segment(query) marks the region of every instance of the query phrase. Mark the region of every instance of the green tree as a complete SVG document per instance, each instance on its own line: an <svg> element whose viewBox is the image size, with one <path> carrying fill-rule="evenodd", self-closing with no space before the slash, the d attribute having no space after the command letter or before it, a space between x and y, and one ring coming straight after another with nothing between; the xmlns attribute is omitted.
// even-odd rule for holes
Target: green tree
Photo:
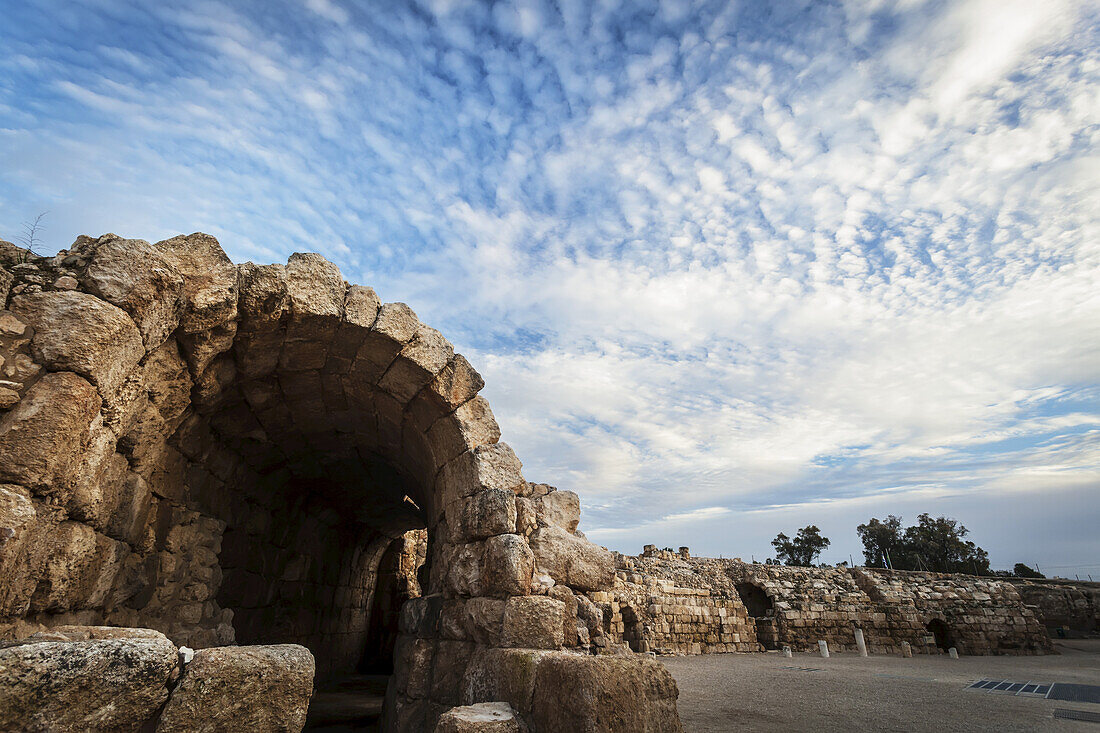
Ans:
<svg viewBox="0 0 1100 733"><path fill-rule="evenodd" d="M977 575L990 575L988 553L973 542L963 539L970 532L956 520L945 517L932 518L929 513L922 513L918 518L917 524L906 529L904 535L904 541L907 554L907 564L917 566L907 568L952 573L971 573Z"/></svg>
<svg viewBox="0 0 1100 733"><path fill-rule="evenodd" d="M819 528L813 524L798 530L793 540L781 532L771 543L776 551L777 558L789 566L811 566L818 555L831 544L829 539L821 536Z"/></svg>
<svg viewBox="0 0 1100 733"><path fill-rule="evenodd" d="M1025 578L1045 578L1046 576L1037 570L1031 568L1025 564L1021 563L1016 563L1014 567L1013 573L1016 577Z"/></svg>
<svg viewBox="0 0 1100 733"><path fill-rule="evenodd" d="M872 518L865 524L857 525L857 532L862 542L865 565L869 567L898 567L897 563L906 564L905 549L902 528L902 517L889 514L885 520Z"/></svg>

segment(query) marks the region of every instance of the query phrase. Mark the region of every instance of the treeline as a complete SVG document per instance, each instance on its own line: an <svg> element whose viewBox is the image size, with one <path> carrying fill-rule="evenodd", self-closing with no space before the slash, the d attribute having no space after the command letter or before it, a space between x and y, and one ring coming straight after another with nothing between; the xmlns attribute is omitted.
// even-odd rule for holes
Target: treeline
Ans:
<svg viewBox="0 0 1100 733"><path fill-rule="evenodd" d="M884 520L872 517L867 523L858 525L856 530L863 545L864 566L889 569L1042 578L1042 573L1018 562L1013 571L992 571L987 552L966 538L970 531L955 519L923 513L918 516L916 524L904 528L902 517L888 514ZM793 538L781 533L771 542L777 557L766 560L768 564L812 566L818 557L831 543L814 524L798 530Z"/></svg>

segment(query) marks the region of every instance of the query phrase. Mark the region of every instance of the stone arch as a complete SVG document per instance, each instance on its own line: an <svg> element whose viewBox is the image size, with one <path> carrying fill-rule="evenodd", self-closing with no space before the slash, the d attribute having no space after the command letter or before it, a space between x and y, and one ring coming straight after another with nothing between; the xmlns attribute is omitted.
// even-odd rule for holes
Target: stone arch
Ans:
<svg viewBox="0 0 1100 733"><path fill-rule="evenodd" d="M379 562L408 530L428 531L420 596L403 604L394 655L395 674L386 697L388 729L421 730L449 705L507 699L536 721L558 713L531 709L532 695L514 691L500 671L523 649L559 650L568 642L572 596L612 587L613 556L576 533L577 510L528 485L480 390L484 382L468 361L403 303L382 303L372 289L346 283L337 268L316 254L294 254L285 265L232 264L213 237L197 233L152 244L113 236L83 237L53 258L0 258L0 355L18 368L4 394L0 425L0 638L71 622L152 627L191 647L247 642L298 642L314 651L319 677L351 670L363 655Z"/></svg>
<svg viewBox="0 0 1100 733"><path fill-rule="evenodd" d="M932 618L927 622L926 627L929 634L933 636L934 640L935 646L944 652L948 651L952 647L956 646L954 635L950 627L944 619L940 618Z"/></svg>
<svg viewBox="0 0 1100 733"><path fill-rule="evenodd" d="M767 617L774 613L774 601L760 585L750 582L742 582L736 584L735 588L750 617L759 618Z"/></svg>

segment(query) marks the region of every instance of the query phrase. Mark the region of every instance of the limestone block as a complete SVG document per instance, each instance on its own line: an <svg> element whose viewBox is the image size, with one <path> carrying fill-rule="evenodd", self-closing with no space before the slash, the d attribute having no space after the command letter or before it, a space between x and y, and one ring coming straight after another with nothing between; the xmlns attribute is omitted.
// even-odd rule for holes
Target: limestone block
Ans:
<svg viewBox="0 0 1100 733"><path fill-rule="evenodd" d="M27 490L21 487L9 484L0 486L0 580L0 617L25 614L34 591L44 554L41 550L51 532L53 521L51 516L41 517Z"/></svg>
<svg viewBox="0 0 1100 733"><path fill-rule="evenodd" d="M549 589L547 596L560 601L564 604L562 629L563 627L563 645L568 646L576 646L578 642L577 636L578 622L578 600L568 586L556 585Z"/></svg>
<svg viewBox="0 0 1100 733"><path fill-rule="evenodd" d="M575 532L579 523L580 515L580 504L578 495L571 491L556 490L534 499L538 515L543 522L560 527L571 533Z"/></svg>
<svg viewBox="0 0 1100 733"><path fill-rule="evenodd" d="M516 521L517 533L528 538L537 528L537 508L534 500L524 497L516 496L516 510L517 514Z"/></svg>
<svg viewBox="0 0 1100 733"><path fill-rule="evenodd" d="M318 253L294 253L289 258L286 267L286 279L290 310L290 319L287 335L288 341L329 341L334 333L342 315L345 296L346 285L338 268Z"/></svg>
<svg viewBox="0 0 1100 733"><path fill-rule="evenodd" d="M519 733L526 728L521 726L521 721L508 703L500 702L488 702L452 708L439 717L434 733Z"/></svg>
<svg viewBox="0 0 1100 733"><path fill-rule="evenodd" d="M430 691L432 663L435 651L435 644L432 640L416 638L402 635L397 641L394 654L395 666L394 682L397 692L412 698L426 698Z"/></svg>
<svg viewBox="0 0 1100 733"><path fill-rule="evenodd" d="M315 664L312 654L304 647L293 644L264 646L220 647L198 650L179 683L173 691L156 728L157 733L197 733L233 730L265 732L302 730L312 692Z"/></svg>
<svg viewBox="0 0 1100 733"><path fill-rule="evenodd" d="M676 707L678 691L672 676L662 665L646 657L622 656L583 656L558 652L545 654L539 661L535 682L536 689L554 689L555 695L534 695L529 721L534 729L541 730L556 730L661 733L682 731Z"/></svg>
<svg viewBox="0 0 1100 733"><path fill-rule="evenodd" d="M352 380L366 384L376 384L385 372L406 343L413 338L420 326L419 320L411 308L402 303L388 303L381 307L375 321L356 353L349 375Z"/></svg>
<svg viewBox="0 0 1100 733"><path fill-rule="evenodd" d="M572 535L559 527L549 525L538 529L531 535L530 542L537 569L546 572L557 581L578 590L589 591L610 587L615 581L615 558L609 550Z"/></svg>
<svg viewBox="0 0 1100 733"><path fill-rule="evenodd" d="M442 403L454 409L472 399L484 386L484 380L462 354L456 354L430 383L430 391L438 397Z"/></svg>
<svg viewBox="0 0 1100 733"><path fill-rule="evenodd" d="M443 548L441 557L446 574L446 587L452 593L464 596L476 596L481 594L483 557L485 550L483 543L470 543L457 546L448 545Z"/></svg>
<svg viewBox="0 0 1100 733"><path fill-rule="evenodd" d="M137 731L150 722L169 695L168 684L176 670L178 655L176 646L161 634L144 629L149 637L98 638L85 641L58 641L24 644L0 650L0 730L77 732L94 731Z"/></svg>
<svg viewBox="0 0 1100 733"><path fill-rule="evenodd" d="M531 710L534 693L535 678L540 660L551 652L541 650L481 648L470 659L462 684L462 703L468 705L484 701L501 700L509 702L514 709L524 715Z"/></svg>
<svg viewBox="0 0 1100 733"><path fill-rule="evenodd" d="M190 403L192 380L178 346L174 341L169 341L148 355L144 364L142 381L149 400L166 421L174 421L182 415Z"/></svg>
<svg viewBox="0 0 1100 733"><path fill-rule="evenodd" d="M290 298L288 292L286 271L283 265L256 265L252 263L246 263L238 266L240 330L244 332L262 331L269 332L277 328L289 310Z"/></svg>
<svg viewBox="0 0 1100 733"><path fill-rule="evenodd" d="M484 445L496 444L500 437L500 431L487 401L482 396L477 396L456 409L453 414L434 423L428 432L428 439L438 463L446 463L468 450Z"/></svg>
<svg viewBox="0 0 1100 733"><path fill-rule="evenodd" d="M454 354L453 346L436 329L420 324L414 336L402 349L379 382L379 386L403 402L409 401L448 364Z"/></svg>
<svg viewBox="0 0 1100 733"><path fill-rule="evenodd" d="M532 551L525 539L515 534L503 534L491 537L484 541L484 558L482 563L479 589L481 593L471 593L471 595L499 596L524 595L530 592L534 563Z"/></svg>
<svg viewBox="0 0 1100 733"><path fill-rule="evenodd" d="M475 646L472 642L452 640L441 640L436 643L436 648L432 663L432 671L431 686L429 695L432 701L446 706L457 705L461 700L462 681L469 661Z"/></svg>
<svg viewBox="0 0 1100 733"><path fill-rule="evenodd" d="M501 489L515 492L525 484L521 471L522 465L512 449L505 442L479 446L465 452L443 466L436 479L435 488L442 497L443 508L464 497L472 496L486 489Z"/></svg>
<svg viewBox="0 0 1100 733"><path fill-rule="evenodd" d="M182 334L179 343L186 358L191 374L197 376L202 374L213 360L230 349L233 345L237 329L237 321L230 321L207 330Z"/></svg>
<svg viewBox="0 0 1100 733"><path fill-rule="evenodd" d="M480 492L453 505L457 520L452 526L452 542L463 542L503 534L514 534L516 527L516 498L513 492L506 489L492 488Z"/></svg>
<svg viewBox="0 0 1100 733"><path fill-rule="evenodd" d="M144 355L145 350L140 333L125 311L92 295L73 291L52 291L21 295L12 299L11 310L36 331L31 344L35 359L53 371L72 371L89 379L105 396L114 393Z"/></svg>
<svg viewBox="0 0 1100 733"><path fill-rule="evenodd" d="M183 311L183 280L170 262L146 241L104 237L81 248L80 254L88 258L90 262L82 278L88 290L129 313L140 332L147 350L155 349L176 329Z"/></svg>
<svg viewBox="0 0 1100 733"><path fill-rule="evenodd" d="M480 597L467 599L463 606L465 617L466 636L480 644L491 646L500 646L502 641L504 616L506 601L499 599Z"/></svg>
<svg viewBox="0 0 1100 733"><path fill-rule="evenodd" d="M185 333L192 334L209 330L233 320L237 317L238 299L238 281L237 268L223 251L215 237L201 233L195 233L188 235L181 235L159 242L153 245L175 268L184 278L183 293L185 308L180 324Z"/></svg>
<svg viewBox="0 0 1100 733"><path fill-rule="evenodd" d="M523 648L558 649L564 644L563 627L565 612L565 603L546 596L516 596L508 599L504 610L502 646Z"/></svg>
<svg viewBox="0 0 1100 733"><path fill-rule="evenodd" d="M66 501L76 482L75 471L80 464L82 453L90 441L90 424L100 408L100 399L94 388L82 378L70 373L62 372L47 375L34 384L20 403L0 419L0 480L22 485L41 495L57 497L61 501Z"/></svg>
<svg viewBox="0 0 1100 733"><path fill-rule="evenodd" d="M76 480L68 506L71 515L101 530L105 527L118 504L124 478L128 465L126 459L116 451L117 439L112 431L104 427L101 416L96 416L91 423L89 444L82 457L80 465L75 472Z"/></svg>
<svg viewBox="0 0 1100 733"><path fill-rule="evenodd" d="M10 288L14 278L11 272L5 267L0 266L0 308L5 307L10 292Z"/></svg>
<svg viewBox="0 0 1100 733"><path fill-rule="evenodd" d="M42 568L38 585L31 600L31 611L44 611L57 612L75 609L98 607L106 599L129 551L125 544L98 533L88 526L78 522L66 521L59 524L49 537L47 560Z"/></svg>

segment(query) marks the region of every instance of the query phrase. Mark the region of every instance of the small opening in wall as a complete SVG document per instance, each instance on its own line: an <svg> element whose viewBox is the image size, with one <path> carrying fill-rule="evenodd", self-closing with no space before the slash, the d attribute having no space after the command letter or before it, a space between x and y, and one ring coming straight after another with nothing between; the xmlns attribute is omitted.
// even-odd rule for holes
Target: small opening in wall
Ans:
<svg viewBox="0 0 1100 733"><path fill-rule="evenodd" d="M926 627L928 631L934 638L936 646L941 650L946 651L950 648L955 645L950 629L944 621L940 619L933 619L927 623Z"/></svg>
<svg viewBox="0 0 1100 733"><path fill-rule="evenodd" d="M736 589L750 616L757 618L771 616L774 608L773 601L760 586L748 582L737 584Z"/></svg>

